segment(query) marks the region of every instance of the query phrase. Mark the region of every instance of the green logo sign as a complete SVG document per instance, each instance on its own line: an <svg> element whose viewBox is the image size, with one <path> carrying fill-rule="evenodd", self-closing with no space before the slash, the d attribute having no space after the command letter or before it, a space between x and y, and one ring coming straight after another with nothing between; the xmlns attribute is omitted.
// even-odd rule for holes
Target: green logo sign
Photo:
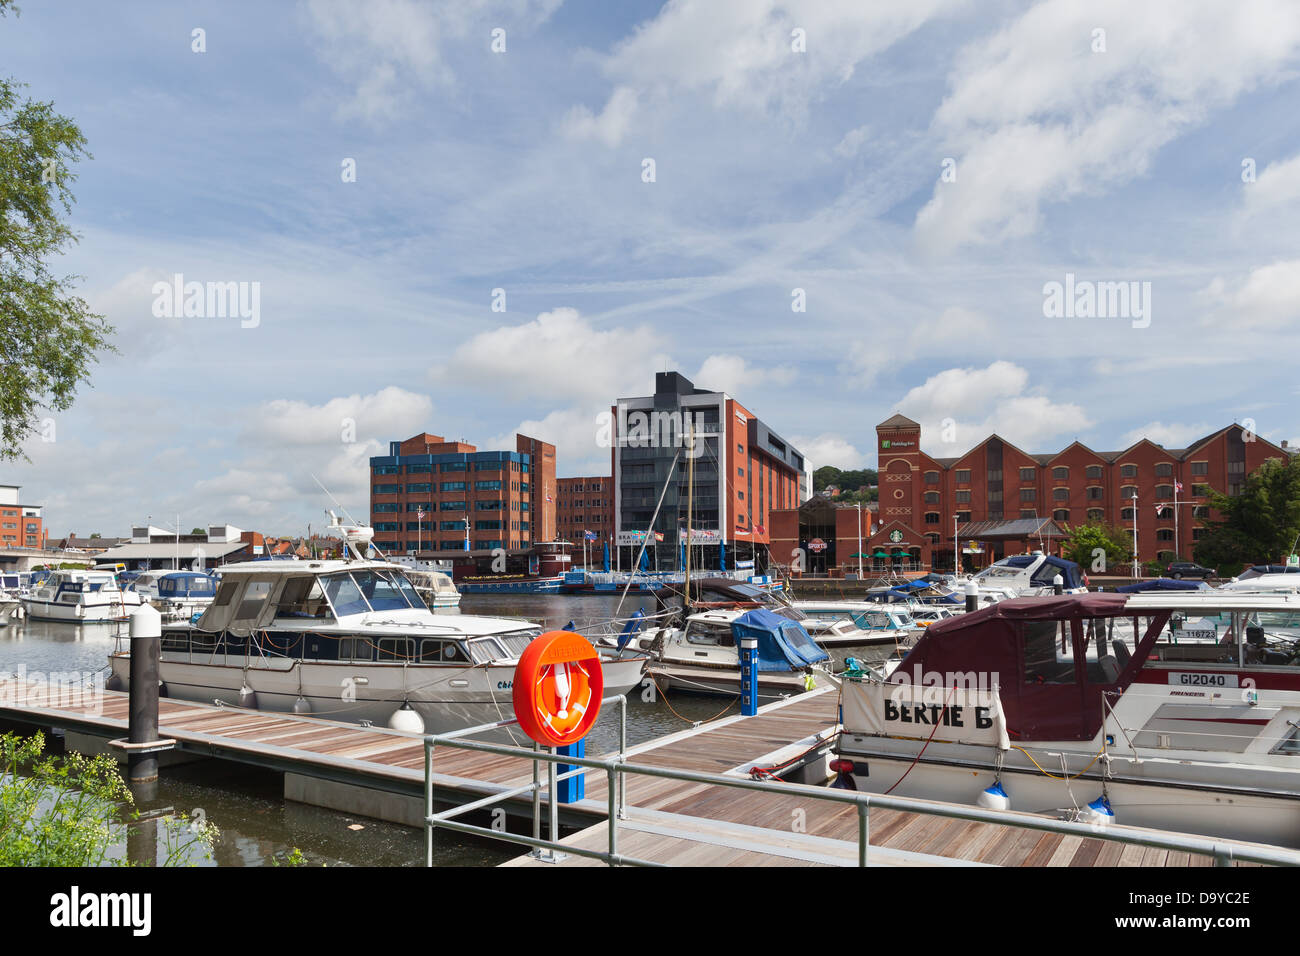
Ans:
<svg viewBox="0 0 1300 956"><path fill-rule="evenodd" d="M890 440L883 440L880 446L884 449L888 449L890 446Z"/></svg>
<svg viewBox="0 0 1300 956"><path fill-rule="evenodd" d="M889 538L891 541L896 543L901 542L904 536L903 531L896 529L890 533Z"/></svg>

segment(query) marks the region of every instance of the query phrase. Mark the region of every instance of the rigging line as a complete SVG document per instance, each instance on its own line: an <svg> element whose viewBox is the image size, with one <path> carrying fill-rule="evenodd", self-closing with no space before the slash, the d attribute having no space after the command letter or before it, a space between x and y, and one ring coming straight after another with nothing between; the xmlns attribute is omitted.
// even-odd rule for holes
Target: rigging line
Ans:
<svg viewBox="0 0 1300 956"><path fill-rule="evenodd" d="M654 532L654 525L672 479L673 472L681 455L681 448L679 447L672 461L654 513L652 517L640 550L634 562L633 568L615 610L615 618L621 613L621 608L629 591L634 577L650 540Z"/></svg>

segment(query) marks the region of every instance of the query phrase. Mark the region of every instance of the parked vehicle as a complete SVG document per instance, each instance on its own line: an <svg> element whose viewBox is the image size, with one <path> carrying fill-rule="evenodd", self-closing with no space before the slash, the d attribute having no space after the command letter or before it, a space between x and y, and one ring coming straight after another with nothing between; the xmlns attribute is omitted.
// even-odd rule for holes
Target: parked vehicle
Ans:
<svg viewBox="0 0 1300 956"><path fill-rule="evenodd" d="M1177 580L1185 578L1199 578L1203 580L1217 576L1216 569L1206 568L1193 562L1174 562L1169 565L1166 572L1167 577Z"/></svg>

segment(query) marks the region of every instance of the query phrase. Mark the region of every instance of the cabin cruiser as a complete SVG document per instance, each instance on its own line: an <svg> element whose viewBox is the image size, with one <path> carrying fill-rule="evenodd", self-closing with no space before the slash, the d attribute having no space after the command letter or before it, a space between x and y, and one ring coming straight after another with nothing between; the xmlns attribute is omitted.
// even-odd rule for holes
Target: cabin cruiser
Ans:
<svg viewBox="0 0 1300 956"><path fill-rule="evenodd" d="M1076 594L1010 600L932 625L887 680L870 673L842 678L843 733L837 746L842 784L866 791L1050 814L1097 824L1113 822L1300 847L1300 639L1270 643L1252 615L1300 615L1300 595L1210 593ZM1174 614L1196 619L1225 614L1231 625L1213 641L1171 642L1166 628Z"/></svg>
<svg viewBox="0 0 1300 956"><path fill-rule="evenodd" d="M97 568L92 570L70 569L52 571L44 580L21 599L25 614L34 619L73 621L122 621L142 603L139 593L123 588L113 568Z"/></svg>
<svg viewBox="0 0 1300 956"><path fill-rule="evenodd" d="M1061 576L1063 593L1087 593L1086 580L1076 562L1035 551L1028 554L1007 556L968 578L977 585L981 605L1011 598L1039 595L1050 595L1054 593L1054 578ZM955 589L961 594L965 582L958 582Z"/></svg>
<svg viewBox="0 0 1300 956"><path fill-rule="evenodd" d="M429 609L452 608L458 606L462 597L453 582L451 575L441 571L408 567L405 573Z"/></svg>
<svg viewBox="0 0 1300 956"><path fill-rule="evenodd" d="M0 626L6 625L15 619L22 617L24 612L22 599L30 593L31 575L26 572L0 572Z"/></svg>
<svg viewBox="0 0 1300 956"><path fill-rule="evenodd" d="M143 601L157 608L165 621L190 620L194 615L204 612L215 597L218 579L210 574L197 571L162 570L143 572L136 580L132 587L141 597Z"/></svg>
<svg viewBox="0 0 1300 956"><path fill-rule="evenodd" d="M753 583L720 577L692 580L690 611L715 609L738 610L765 608L782 617L798 622L819 646L828 652L836 669L841 669L849 658L870 662L883 661L914 640L916 628L911 625L905 610L891 609L889 614L877 614L870 620L835 614L815 615L804 611L800 602L793 602L784 592ZM660 608L676 614L676 627L681 628L687 611L683 595L683 587L666 587L656 595ZM665 614L662 619L671 621L674 614ZM638 646L647 646L644 635Z"/></svg>
<svg viewBox="0 0 1300 956"><path fill-rule="evenodd" d="M672 689L695 693L732 696L741 692L739 638L750 637L758 639L758 699L773 700L824 685L831 666L832 656L816 644L800 623L764 608L749 609L712 609L687 616L683 626L669 626L651 629L639 640L639 646L648 649L653 657L646 670L663 692Z"/></svg>
<svg viewBox="0 0 1300 956"><path fill-rule="evenodd" d="M434 614L424 603L401 565L357 557L346 560L245 562L224 566L215 598L196 622L163 625L160 674L170 697L316 715L332 719L375 722L435 733L504 719L512 714L512 682L520 654L542 630L531 622L475 616ZM612 650L602 655L606 693L621 694L640 683L646 659L641 653ZM109 656L116 688L129 686L130 651L120 650Z"/></svg>

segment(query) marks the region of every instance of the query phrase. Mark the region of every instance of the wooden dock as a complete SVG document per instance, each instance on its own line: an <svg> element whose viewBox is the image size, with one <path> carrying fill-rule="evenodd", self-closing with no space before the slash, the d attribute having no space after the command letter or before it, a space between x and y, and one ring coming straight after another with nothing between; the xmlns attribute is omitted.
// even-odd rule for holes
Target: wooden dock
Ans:
<svg viewBox="0 0 1300 956"><path fill-rule="evenodd" d="M175 739L181 754L221 759L284 772L287 798L417 826L423 825L424 745L423 736L296 715L164 699L160 703L160 737ZM619 822L620 854L677 865L765 866L857 864L857 816L853 807L790 794L774 794L631 774L626 776L627 819ZM1018 828L876 808L870 815L870 861L878 865L1125 866L1209 866L1211 858ZM831 687L765 705L756 717L731 716L628 748L628 763L700 772L748 776L751 766L771 767L795 758L791 768L809 766L813 780L838 727L838 694ZM441 805L458 805L530 783L533 761L436 746L433 758L434 800ZM103 740L127 735L128 694L106 690L97 701L36 707L0 702L0 719L75 733ZM566 839L570 846L604 850L607 839L606 775L594 770L587 775L585 800L560 806L561 825L581 828ZM524 856L508 862L508 866L603 865L572 854L556 865ZM507 802L516 815L530 811L532 799L526 793Z"/></svg>

